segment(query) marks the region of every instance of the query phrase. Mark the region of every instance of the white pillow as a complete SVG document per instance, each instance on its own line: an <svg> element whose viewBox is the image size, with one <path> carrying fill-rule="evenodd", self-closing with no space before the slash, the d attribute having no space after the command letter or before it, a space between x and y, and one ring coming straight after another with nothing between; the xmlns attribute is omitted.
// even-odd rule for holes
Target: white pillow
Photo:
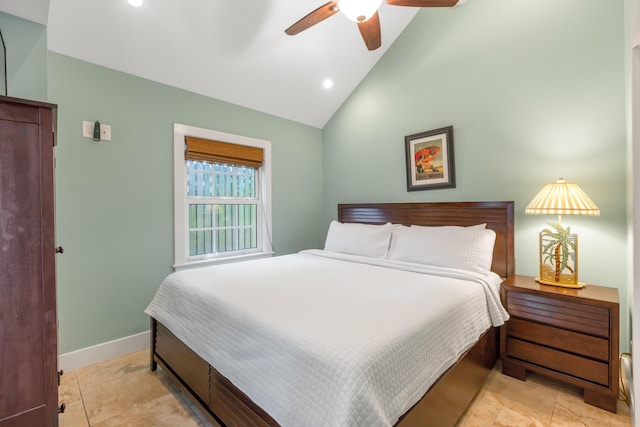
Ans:
<svg viewBox="0 0 640 427"><path fill-rule="evenodd" d="M334 252L378 258L386 258L388 253L391 236L392 226L391 222L383 225L374 225L354 223L341 223L335 220L331 222L326 238L324 250Z"/></svg>
<svg viewBox="0 0 640 427"><path fill-rule="evenodd" d="M449 226L437 227L426 227L422 226L402 227L395 228L392 235L388 258L394 260L484 272L491 269L493 250L496 236L493 230L484 228L480 226L464 227Z"/></svg>

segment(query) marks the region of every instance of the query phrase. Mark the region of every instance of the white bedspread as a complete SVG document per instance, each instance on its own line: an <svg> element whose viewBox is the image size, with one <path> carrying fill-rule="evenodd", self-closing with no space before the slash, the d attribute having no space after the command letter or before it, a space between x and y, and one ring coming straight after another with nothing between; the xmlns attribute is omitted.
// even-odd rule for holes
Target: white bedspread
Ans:
<svg viewBox="0 0 640 427"><path fill-rule="evenodd" d="M311 250L284 256L173 273L165 279L145 312L159 321L239 388L283 426L359 426L391 426L420 399L437 378L474 344L490 325L501 325L508 316L500 303L498 293L500 278L492 273L484 275L457 270L439 268Z"/></svg>

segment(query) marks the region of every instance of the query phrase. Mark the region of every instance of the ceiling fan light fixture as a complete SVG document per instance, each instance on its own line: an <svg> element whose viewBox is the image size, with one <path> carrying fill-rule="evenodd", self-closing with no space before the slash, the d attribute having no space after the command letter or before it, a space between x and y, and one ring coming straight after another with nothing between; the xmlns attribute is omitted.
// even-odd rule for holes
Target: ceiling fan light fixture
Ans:
<svg viewBox="0 0 640 427"><path fill-rule="evenodd" d="M382 3L382 0L339 0L338 6L341 12L349 19L355 22L365 22L374 15Z"/></svg>

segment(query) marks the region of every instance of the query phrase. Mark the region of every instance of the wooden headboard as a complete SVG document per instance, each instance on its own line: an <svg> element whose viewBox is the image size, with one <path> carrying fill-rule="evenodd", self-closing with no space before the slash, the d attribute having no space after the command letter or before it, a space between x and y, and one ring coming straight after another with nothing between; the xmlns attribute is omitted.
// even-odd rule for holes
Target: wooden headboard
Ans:
<svg viewBox="0 0 640 427"><path fill-rule="evenodd" d="M375 224L390 222L395 224L431 226L453 225L464 226L486 223L488 227L496 232L496 238L493 257L492 270L503 278L515 274L514 241L514 201L500 201L498 202L447 202L425 203L383 203L361 204L338 204L338 221L343 222L353 222Z"/></svg>

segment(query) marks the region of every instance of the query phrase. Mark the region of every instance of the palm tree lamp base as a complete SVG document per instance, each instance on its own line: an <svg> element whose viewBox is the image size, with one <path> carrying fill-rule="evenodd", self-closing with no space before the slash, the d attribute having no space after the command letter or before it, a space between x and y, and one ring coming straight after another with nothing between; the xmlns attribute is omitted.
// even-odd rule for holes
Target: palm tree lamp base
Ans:
<svg viewBox="0 0 640 427"><path fill-rule="evenodd" d="M539 235L540 259L540 277L536 279L538 282L549 285L572 288L581 288L585 286L583 283L578 282L578 259L577 255L578 249L578 235L570 233L570 227L564 228L559 223L549 223L550 228L542 230Z"/></svg>

